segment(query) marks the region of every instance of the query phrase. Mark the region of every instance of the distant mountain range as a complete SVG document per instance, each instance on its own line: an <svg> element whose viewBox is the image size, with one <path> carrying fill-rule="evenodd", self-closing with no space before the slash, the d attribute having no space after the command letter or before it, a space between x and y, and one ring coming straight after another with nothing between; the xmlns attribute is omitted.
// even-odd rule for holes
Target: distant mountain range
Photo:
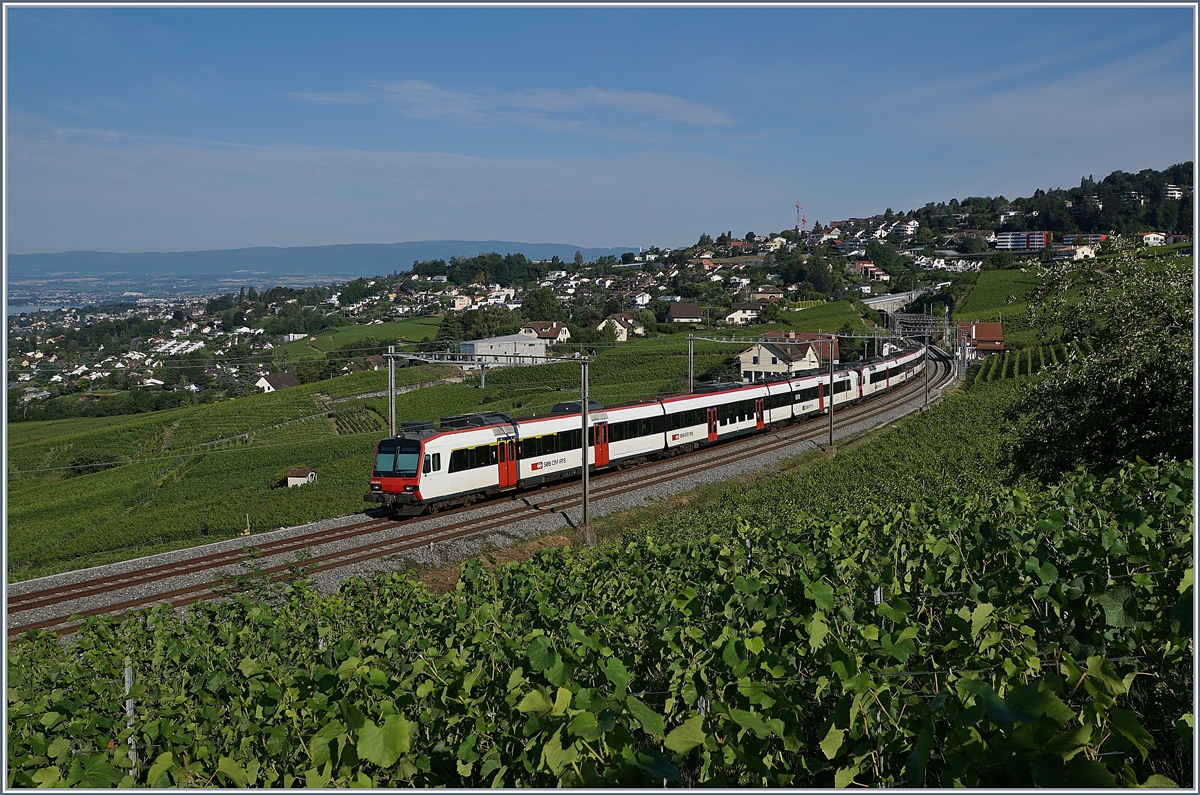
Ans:
<svg viewBox="0 0 1200 795"><path fill-rule="evenodd" d="M556 255L569 262L577 250L589 261L602 256L637 251L637 247L589 248L563 244L498 241L435 240L380 244L356 244L282 248L264 247L203 251L124 253L90 251L8 255L8 282L28 288L105 289L146 287L146 291L193 292L236 285L249 285L261 288L278 285L321 284L364 276L368 277L409 270L414 261L476 255L480 253L521 254L530 259L548 259Z"/></svg>

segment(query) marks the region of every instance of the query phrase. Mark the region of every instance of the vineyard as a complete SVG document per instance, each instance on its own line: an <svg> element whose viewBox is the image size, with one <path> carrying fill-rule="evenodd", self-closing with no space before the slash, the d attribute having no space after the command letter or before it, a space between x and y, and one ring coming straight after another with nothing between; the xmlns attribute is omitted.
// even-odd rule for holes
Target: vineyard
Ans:
<svg viewBox="0 0 1200 795"><path fill-rule="evenodd" d="M11 582L238 536L249 512L253 530L272 529L361 511L367 464L373 444L388 431L387 372L363 372L261 395L143 415L19 424L10 429L8 574ZM580 368L576 362L489 370L486 389L478 389L478 374L465 383L429 386L396 396L396 422L484 410L504 411L516 416L545 412L562 400L578 399ZM686 389L687 341L678 335L602 350L591 369L592 397L609 405ZM696 340L696 376L730 375L724 364L738 347ZM397 368L396 381L400 387L439 380L460 371L441 365ZM317 469L319 482L299 489L275 489L274 472L296 466ZM366 393L382 396L346 400Z"/></svg>
<svg viewBox="0 0 1200 795"><path fill-rule="evenodd" d="M1014 317L1024 313L1026 295L1037 286L1037 273L1020 270L993 270L980 273L975 284L955 310L956 319L961 321L978 320L997 320L999 311Z"/></svg>
<svg viewBox="0 0 1200 795"><path fill-rule="evenodd" d="M348 582L336 596L321 597L300 582L219 603L193 605L184 620L167 608L124 619L93 619L66 644L42 634L9 645L7 786L643 786L904 786L1031 787L1192 786L1192 466L1135 464L1100 479L1079 473L1044 491L1001 489L987 495L778 522L749 514L731 525L723 513L699 520L690 539L674 541L647 536L621 545L545 552L527 564L467 564L455 591L438 597L399 575Z"/></svg>
<svg viewBox="0 0 1200 795"><path fill-rule="evenodd" d="M759 521L786 525L804 521L806 517L836 510L855 510L864 505L885 506L921 500L948 500L962 495L990 493L1012 477L1002 451L1005 435L1004 414L1020 393L1020 383L1011 381L980 385L847 447L841 445L837 457L802 456L780 473L770 477L713 486L704 493L642 509L637 516L621 515L598 523L602 535L616 539L626 538L631 524L637 532L681 542L704 537L721 522L736 524L741 516L753 516Z"/></svg>
<svg viewBox="0 0 1200 795"><path fill-rule="evenodd" d="M1067 344L1057 343L987 356L982 363L973 366L965 381L967 385L997 381L1035 374L1047 368L1061 366L1070 366L1093 353L1093 348L1087 340L1077 340Z"/></svg>

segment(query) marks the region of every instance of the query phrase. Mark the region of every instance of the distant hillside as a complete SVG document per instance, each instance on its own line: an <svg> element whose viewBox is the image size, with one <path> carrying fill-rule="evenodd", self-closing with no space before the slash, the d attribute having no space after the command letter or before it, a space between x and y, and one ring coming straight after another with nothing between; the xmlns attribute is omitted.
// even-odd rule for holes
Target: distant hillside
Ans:
<svg viewBox="0 0 1200 795"><path fill-rule="evenodd" d="M226 284L232 281L262 287L282 283L320 283L408 270L415 261L494 252L501 254L520 253L531 259L548 259L555 255L569 262L578 249L588 261L607 255L617 256L638 247L610 248L585 248L566 244L499 241L462 241L443 240L405 242L390 244L357 244L283 248L261 247L224 250L173 252L119 253L93 251L12 255L8 257L8 278L11 283L48 283L98 277L102 282L127 284L140 281L160 286L175 280L192 287Z"/></svg>

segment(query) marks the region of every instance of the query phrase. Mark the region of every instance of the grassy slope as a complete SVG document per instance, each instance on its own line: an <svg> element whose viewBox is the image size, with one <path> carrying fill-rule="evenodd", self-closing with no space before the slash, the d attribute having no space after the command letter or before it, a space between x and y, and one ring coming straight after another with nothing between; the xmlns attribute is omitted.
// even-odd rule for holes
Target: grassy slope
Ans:
<svg viewBox="0 0 1200 795"><path fill-rule="evenodd" d="M266 529L360 511L371 447L387 430L387 396L362 397L328 405L326 400L366 395L386 389L385 371L359 373L264 395L141 415L10 425L9 470L9 577L16 580L233 537L244 528L248 512L252 529ZM477 373L463 383L432 386L396 396L397 422L483 410L503 411L519 417L548 411L557 402L578 398L580 368L576 362L488 371L487 389L479 389ZM607 405L686 390L687 337L672 334L600 349L590 372L590 396ZM696 340L694 365L697 381L733 375L727 364L741 346ZM861 322L849 303L810 309L813 329ZM318 483L295 489L272 488L284 470L298 465L318 470ZM399 385L430 381L459 371L448 367L418 367L397 370ZM124 464L84 475L63 468L103 453ZM382 327L362 326L364 334Z"/></svg>
<svg viewBox="0 0 1200 795"><path fill-rule="evenodd" d="M801 331L835 331L848 323L853 327L863 326L862 319L849 300L824 304L802 310L781 312L781 321L789 327Z"/></svg>
<svg viewBox="0 0 1200 795"><path fill-rule="evenodd" d="M316 358L345 344L358 342L368 337L373 337L389 344L396 344L399 349L404 349L428 336L432 340L436 335L442 319L436 317L423 317L400 321L394 321L371 325L358 325L328 329L310 337L280 346L280 350L288 352L294 359Z"/></svg>
<svg viewBox="0 0 1200 795"><path fill-rule="evenodd" d="M1036 333L1028 327L1026 293L1037 285L1037 277L1033 271L1023 272L1019 269L981 272L975 285L956 308L955 317L958 322L981 321L1003 321L1006 342L1017 347L1024 347L1039 344Z"/></svg>

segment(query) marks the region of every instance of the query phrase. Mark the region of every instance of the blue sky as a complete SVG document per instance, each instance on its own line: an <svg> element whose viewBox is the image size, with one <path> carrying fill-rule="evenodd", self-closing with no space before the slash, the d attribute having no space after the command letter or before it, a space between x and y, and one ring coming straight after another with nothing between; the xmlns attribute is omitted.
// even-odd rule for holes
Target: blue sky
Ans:
<svg viewBox="0 0 1200 795"><path fill-rule="evenodd" d="M500 239L596 246L675 246L693 243L702 232L766 233L793 226L798 199L810 224L974 195L1028 196L1037 188L1076 186L1082 176L1164 167L1193 158L1196 116L1192 8L251 8L7 8L7 211L8 253L79 250L160 251L440 239Z"/></svg>

